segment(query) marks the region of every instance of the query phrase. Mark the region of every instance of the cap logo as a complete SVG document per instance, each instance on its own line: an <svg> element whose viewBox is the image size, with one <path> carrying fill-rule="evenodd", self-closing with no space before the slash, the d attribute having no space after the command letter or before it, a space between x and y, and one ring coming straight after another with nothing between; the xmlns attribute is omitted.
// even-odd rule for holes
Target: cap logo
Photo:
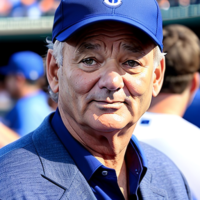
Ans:
<svg viewBox="0 0 200 200"><path fill-rule="evenodd" d="M109 6L114 7L118 6L122 4L122 0L104 0L104 3Z"/></svg>
<svg viewBox="0 0 200 200"><path fill-rule="evenodd" d="M37 80L39 77L39 75L37 71L33 70L31 72L30 70L29 77L31 80Z"/></svg>

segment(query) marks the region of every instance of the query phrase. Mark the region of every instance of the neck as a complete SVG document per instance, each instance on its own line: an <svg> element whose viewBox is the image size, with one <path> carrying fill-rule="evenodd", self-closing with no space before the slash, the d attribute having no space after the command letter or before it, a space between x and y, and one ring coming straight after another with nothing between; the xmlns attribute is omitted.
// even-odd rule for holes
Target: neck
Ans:
<svg viewBox="0 0 200 200"><path fill-rule="evenodd" d="M150 112L159 113L170 114L177 115L181 117L183 116L187 107L188 103L189 100L187 91L181 94L175 94L161 93L156 97L152 99L152 102L150 107L148 111Z"/></svg>
<svg viewBox="0 0 200 200"><path fill-rule="evenodd" d="M59 109L61 118L65 126L73 137L80 143L97 159L106 167L114 169L116 173L117 177L118 185L125 199L128 200L127 168L126 167L125 156L126 150L136 124L134 126L126 127L122 130L118 130L110 132L99 132L94 130L90 128L86 128L77 123L66 113L62 109ZM61 107L58 105L59 108Z"/></svg>
<svg viewBox="0 0 200 200"><path fill-rule="evenodd" d="M135 126L123 128L126 130L118 130L110 132L100 132L84 127L77 123L71 118L69 116L66 112L65 114L62 109L59 109L62 120L65 126L73 137L80 143L95 157L105 166L110 168L115 169L117 176L119 176L124 163L124 159L127 147L133 132Z"/></svg>

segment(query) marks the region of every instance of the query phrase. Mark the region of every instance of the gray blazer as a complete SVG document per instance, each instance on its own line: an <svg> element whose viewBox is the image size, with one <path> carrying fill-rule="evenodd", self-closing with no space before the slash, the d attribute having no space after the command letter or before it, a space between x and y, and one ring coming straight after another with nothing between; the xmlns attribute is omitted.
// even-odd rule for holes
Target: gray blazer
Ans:
<svg viewBox="0 0 200 200"><path fill-rule="evenodd" d="M0 150L0 199L3 200L81 200L94 200L96 199L89 185L60 141L53 130L50 124L50 120L51 116L48 116L40 126L39 128L15 142L1 149ZM148 162L148 170L140 185L142 199L147 200L186 200L190 199L190 193L186 182L181 174L174 164L165 155L146 144L142 143L143 151L144 149Z"/></svg>

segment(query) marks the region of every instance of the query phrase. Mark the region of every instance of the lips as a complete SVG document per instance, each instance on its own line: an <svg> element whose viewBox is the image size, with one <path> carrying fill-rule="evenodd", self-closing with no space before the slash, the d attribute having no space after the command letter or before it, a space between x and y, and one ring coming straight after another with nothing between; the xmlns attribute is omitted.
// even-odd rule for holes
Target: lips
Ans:
<svg viewBox="0 0 200 200"><path fill-rule="evenodd" d="M124 103L124 101L119 101L105 100L94 100L95 102L99 102L102 103L100 102L110 104L120 103Z"/></svg>
<svg viewBox="0 0 200 200"><path fill-rule="evenodd" d="M124 104L126 102L122 101L93 101L97 106L98 108L103 109L116 109L116 110L121 108Z"/></svg>

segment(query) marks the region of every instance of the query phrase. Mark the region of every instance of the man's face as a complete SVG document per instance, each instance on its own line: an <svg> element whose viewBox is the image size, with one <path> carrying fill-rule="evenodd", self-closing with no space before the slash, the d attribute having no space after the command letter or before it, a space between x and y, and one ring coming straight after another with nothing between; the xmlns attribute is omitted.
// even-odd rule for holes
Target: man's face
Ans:
<svg viewBox="0 0 200 200"><path fill-rule="evenodd" d="M17 100L19 97L19 85L17 80L17 76L13 75L8 75L5 80L5 83L6 89L11 97L12 98L15 100Z"/></svg>
<svg viewBox="0 0 200 200"><path fill-rule="evenodd" d="M76 124L96 131L107 132L118 130L129 127L135 124L144 112L148 109L152 95L154 74L153 69L153 51L155 44L149 40L144 38L145 43L141 39L141 33L129 26L124 24L111 22L103 23L102 22L88 27L80 34L76 35L65 43L63 54L63 66L58 71L59 93L59 109L63 111L67 117L73 120Z"/></svg>

